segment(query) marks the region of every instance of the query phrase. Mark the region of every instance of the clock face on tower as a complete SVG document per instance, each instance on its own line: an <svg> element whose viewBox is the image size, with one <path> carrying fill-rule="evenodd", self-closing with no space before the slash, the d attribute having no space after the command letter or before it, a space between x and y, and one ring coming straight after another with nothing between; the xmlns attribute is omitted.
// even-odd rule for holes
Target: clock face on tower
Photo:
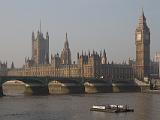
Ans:
<svg viewBox="0 0 160 120"><path fill-rule="evenodd" d="M139 41L141 40L141 33L137 33L137 39L136 37L137 41Z"/></svg>

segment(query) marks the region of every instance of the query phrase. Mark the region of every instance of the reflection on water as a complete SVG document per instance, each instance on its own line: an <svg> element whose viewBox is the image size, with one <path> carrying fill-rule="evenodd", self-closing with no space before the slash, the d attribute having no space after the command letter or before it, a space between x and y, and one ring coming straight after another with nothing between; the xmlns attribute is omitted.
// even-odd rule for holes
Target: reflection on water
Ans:
<svg viewBox="0 0 160 120"><path fill-rule="evenodd" d="M160 95L158 94L152 94L132 93L105 93L107 94L103 94L71 95L65 95L43 96L31 96L1 97L0 100L0 120L108 120L159 120L160 118L159 114L160 112ZM89 110L90 108L93 104L126 104L130 105L131 108L134 108L135 112L131 113L110 113L91 111Z"/></svg>

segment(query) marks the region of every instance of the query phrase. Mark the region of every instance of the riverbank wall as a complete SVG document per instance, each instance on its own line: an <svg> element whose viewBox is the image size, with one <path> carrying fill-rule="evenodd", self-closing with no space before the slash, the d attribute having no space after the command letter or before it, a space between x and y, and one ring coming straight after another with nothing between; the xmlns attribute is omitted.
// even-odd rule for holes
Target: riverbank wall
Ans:
<svg viewBox="0 0 160 120"><path fill-rule="evenodd" d="M112 91L113 93L122 92L141 92L141 87L134 84L112 84Z"/></svg>
<svg viewBox="0 0 160 120"><path fill-rule="evenodd" d="M127 92L143 92L149 89L149 86L140 86L133 84L114 84L116 83L109 85L100 85L102 86L96 85L91 85L89 86L85 85L85 93L91 94L92 93L112 93Z"/></svg>

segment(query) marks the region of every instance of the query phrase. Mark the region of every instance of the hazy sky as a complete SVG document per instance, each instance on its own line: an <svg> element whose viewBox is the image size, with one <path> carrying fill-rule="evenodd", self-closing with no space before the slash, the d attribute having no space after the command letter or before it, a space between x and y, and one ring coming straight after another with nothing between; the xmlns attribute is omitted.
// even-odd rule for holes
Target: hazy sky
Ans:
<svg viewBox="0 0 160 120"><path fill-rule="evenodd" d="M24 63L24 58L27 56L31 57L31 35L32 31L37 32L41 19L42 25L42 32L45 34L48 30L50 38L50 53L55 53L61 51L64 45L65 36L65 32L68 32L68 36L70 47L72 54L72 58L76 58L76 53L84 50L88 51L93 49L98 51L106 49L108 59L111 61L121 62L124 60L128 60L128 58L135 58L135 40L134 36L136 27L138 23L138 18L141 14L141 8L143 7L145 15L147 19L147 23L150 29L151 33L151 56L153 56L156 51L160 51L159 43L160 37L160 0L0 0L0 60L5 61L7 60L10 67L11 61L14 61L16 66L22 66Z"/></svg>

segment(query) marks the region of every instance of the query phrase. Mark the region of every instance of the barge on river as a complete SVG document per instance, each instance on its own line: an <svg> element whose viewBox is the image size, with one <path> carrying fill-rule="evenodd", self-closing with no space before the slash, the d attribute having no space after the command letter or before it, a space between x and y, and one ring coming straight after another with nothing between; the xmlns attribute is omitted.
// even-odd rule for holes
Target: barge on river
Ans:
<svg viewBox="0 0 160 120"><path fill-rule="evenodd" d="M105 112L115 113L126 112L134 112L134 109L130 109L128 105L93 105L90 109L90 111L94 111Z"/></svg>

